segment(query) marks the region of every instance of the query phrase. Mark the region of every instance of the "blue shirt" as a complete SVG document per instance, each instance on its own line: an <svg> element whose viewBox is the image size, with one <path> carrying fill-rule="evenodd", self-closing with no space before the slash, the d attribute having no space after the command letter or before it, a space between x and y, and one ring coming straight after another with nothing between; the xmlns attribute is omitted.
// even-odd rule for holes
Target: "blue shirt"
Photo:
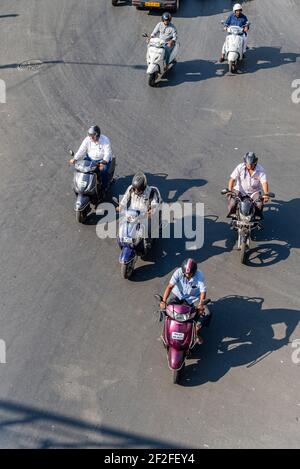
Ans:
<svg viewBox="0 0 300 469"><path fill-rule="evenodd" d="M243 14L239 14L241 15L238 17L234 14L236 13L232 13L227 19L225 23L225 26L237 26L241 27L245 26L248 21L247 17Z"/></svg>
<svg viewBox="0 0 300 469"><path fill-rule="evenodd" d="M200 294L206 292L206 288L204 275L201 271L197 271L191 279L187 279L182 272L182 268L178 268L174 273L170 281L170 284L173 285L172 293L181 300L186 300L189 304L193 304L197 300L200 298Z"/></svg>

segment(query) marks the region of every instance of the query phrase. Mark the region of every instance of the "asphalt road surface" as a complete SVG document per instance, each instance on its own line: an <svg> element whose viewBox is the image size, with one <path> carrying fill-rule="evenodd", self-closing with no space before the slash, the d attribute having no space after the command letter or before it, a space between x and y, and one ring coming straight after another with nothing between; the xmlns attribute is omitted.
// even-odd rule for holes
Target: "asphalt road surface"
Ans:
<svg viewBox="0 0 300 469"><path fill-rule="evenodd" d="M109 448L146 447L244 448L299 447L300 413L299 372L296 338L300 339L299 287L300 283L300 210L299 181L300 105L291 100L293 80L300 79L300 5L298 0L255 0L244 3L244 10L252 24L247 58L239 75L229 76L226 65L218 63L224 35L221 25L233 3L228 0L184 0L174 19L181 41L180 62L160 86L153 89L147 86L145 67L146 46L141 34L154 28L160 13L137 11L128 4L113 8L108 0L2 0L0 15L0 78L6 82L6 103L1 103L0 154L0 262L0 338L6 343L6 364L0 364L0 447L100 447ZM118 163L114 195L122 194L137 168L147 172L150 183L158 185L166 201L186 200L205 203L205 241L202 249L186 252L184 239L161 240L147 261L139 261L133 281L121 280L118 259L119 252L115 239L100 240L95 233L99 217L92 216L86 226L76 224L73 211L72 172L67 163L67 148L77 149L89 125L97 122L111 139ZM214 317L210 328L204 332L205 343L188 362L181 386L173 385L160 338L161 326L153 312L156 308L153 292L162 292L173 270L191 253L206 274ZM259 233L247 266L242 266L225 215L225 201L220 194L232 170L248 150L254 150L265 167L275 196L265 214L265 230ZM19 69L17 65L32 58L44 63L35 69Z"/></svg>

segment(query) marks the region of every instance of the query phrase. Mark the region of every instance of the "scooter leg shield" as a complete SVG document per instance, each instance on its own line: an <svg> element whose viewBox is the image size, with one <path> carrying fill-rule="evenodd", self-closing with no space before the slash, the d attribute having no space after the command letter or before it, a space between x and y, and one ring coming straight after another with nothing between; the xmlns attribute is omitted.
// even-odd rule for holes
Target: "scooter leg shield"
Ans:
<svg viewBox="0 0 300 469"><path fill-rule="evenodd" d="M130 246L126 246L124 247L123 247L119 257L119 262L122 264L127 264L132 261L132 260L135 256L135 251L134 249L129 247Z"/></svg>
<svg viewBox="0 0 300 469"><path fill-rule="evenodd" d="M90 198L89 197L82 194L78 194L75 202L74 209L76 211L82 211L88 206L90 202Z"/></svg>
<svg viewBox="0 0 300 469"><path fill-rule="evenodd" d="M169 347L168 352L168 360L169 368L173 370L177 370L181 369L184 363L185 353L183 350L177 350L171 347Z"/></svg>
<svg viewBox="0 0 300 469"><path fill-rule="evenodd" d="M157 64L150 64L149 66L148 64L147 73L148 74L152 74L156 72L159 72L159 68Z"/></svg>
<svg viewBox="0 0 300 469"><path fill-rule="evenodd" d="M234 62L238 60L239 56L240 55L236 52L228 52L227 58L228 62Z"/></svg>

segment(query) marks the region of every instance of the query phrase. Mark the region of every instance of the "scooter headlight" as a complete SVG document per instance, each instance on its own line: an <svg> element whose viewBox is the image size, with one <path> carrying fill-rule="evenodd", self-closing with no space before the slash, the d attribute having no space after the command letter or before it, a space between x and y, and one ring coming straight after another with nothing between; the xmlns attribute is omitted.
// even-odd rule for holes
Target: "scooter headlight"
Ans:
<svg viewBox="0 0 300 469"><path fill-rule="evenodd" d="M184 322L188 320L190 316L189 314L183 314L174 312L174 319L179 322Z"/></svg>
<svg viewBox="0 0 300 469"><path fill-rule="evenodd" d="M241 213L240 212L240 217L241 221L246 222L250 222L252 217L252 215L244 215Z"/></svg>

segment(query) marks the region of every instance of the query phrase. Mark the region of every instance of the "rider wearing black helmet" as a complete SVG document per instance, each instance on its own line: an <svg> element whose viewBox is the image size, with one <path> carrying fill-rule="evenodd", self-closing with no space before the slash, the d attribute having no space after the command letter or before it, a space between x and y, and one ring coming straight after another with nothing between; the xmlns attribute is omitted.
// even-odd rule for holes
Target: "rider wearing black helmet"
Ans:
<svg viewBox="0 0 300 469"><path fill-rule="evenodd" d="M147 237L144 242L145 254L148 249L150 249L152 241L151 238L151 221L159 208L161 201L161 197L158 188L148 185L146 175L142 171L138 171L133 177L131 185L127 189L123 197L117 210L121 212L122 210L131 208L134 210L139 210L143 216L147 215Z"/></svg>
<svg viewBox="0 0 300 469"><path fill-rule="evenodd" d="M256 202L256 215L262 219L263 202L268 202L269 198L267 194L269 193L269 186L265 170L258 162L258 158L254 152L247 152L243 158L243 163L239 164L234 170L231 175L228 184L228 191L237 191L243 196L247 195L252 197ZM235 214L237 203L236 199L230 196L228 207L229 211L227 216L230 217ZM257 200L261 192L263 192L263 200Z"/></svg>
<svg viewBox="0 0 300 469"><path fill-rule="evenodd" d="M204 275L201 271L197 269L197 264L194 259L188 258L183 261L182 266L175 271L163 295L163 298L160 305L161 309L165 309L166 304L183 304L194 305L197 309L199 314L197 322L197 334L203 326L208 326L211 316L209 310L203 304L206 297L206 285ZM203 343L203 339L198 335L198 343ZM172 291L172 297L168 302L168 300L168 299Z"/></svg>
<svg viewBox="0 0 300 469"><path fill-rule="evenodd" d="M157 37L164 40L166 44L165 46L166 56L166 63L168 63L172 49L173 49L177 40L177 31L175 27L171 21L172 17L170 13L164 12L162 16L162 21L158 23L151 34L151 38Z"/></svg>
<svg viewBox="0 0 300 469"><path fill-rule="evenodd" d="M112 160L112 151L110 141L106 136L102 134L99 125L94 125L89 128L87 132L87 137L83 141L80 147L74 157L70 160L70 164L74 164L77 160L84 159L95 161L99 162L99 170L98 174L101 178L104 189L107 189L108 183L109 170L111 166Z"/></svg>

